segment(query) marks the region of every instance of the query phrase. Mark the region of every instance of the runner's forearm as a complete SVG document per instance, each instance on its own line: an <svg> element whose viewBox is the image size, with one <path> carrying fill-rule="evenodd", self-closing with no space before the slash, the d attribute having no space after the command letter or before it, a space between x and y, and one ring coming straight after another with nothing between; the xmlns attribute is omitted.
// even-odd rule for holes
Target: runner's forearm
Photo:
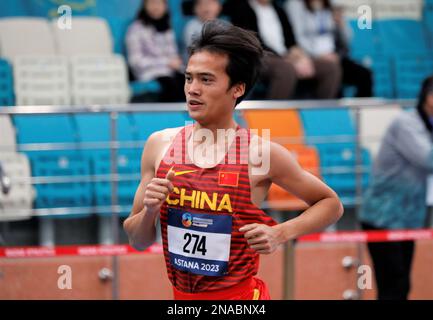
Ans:
<svg viewBox="0 0 433 320"><path fill-rule="evenodd" d="M306 210L299 216L293 219L287 221L276 226L276 228L281 230L281 243L297 238L303 235L320 231L337 221L343 215L343 207L340 201L336 198L328 198L321 200Z"/></svg>
<svg viewBox="0 0 433 320"><path fill-rule="evenodd" d="M127 234L129 238L130 245L139 250L144 250L150 246L155 242L156 238L156 231L155 220L159 210L152 212L146 212L145 207L141 212L130 217L125 220L124 225L124 229Z"/></svg>

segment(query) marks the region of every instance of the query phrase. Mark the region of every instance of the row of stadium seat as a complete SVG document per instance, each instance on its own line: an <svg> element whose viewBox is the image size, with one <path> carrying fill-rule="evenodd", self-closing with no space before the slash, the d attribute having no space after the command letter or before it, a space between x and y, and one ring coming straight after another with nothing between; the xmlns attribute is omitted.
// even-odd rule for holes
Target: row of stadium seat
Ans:
<svg viewBox="0 0 433 320"><path fill-rule="evenodd" d="M113 69L115 65L122 68L115 81L105 83L101 82L104 77L85 79L78 85L73 84L69 91L60 90L56 83L63 84L66 75L59 70L65 70L65 63L60 59L55 61L46 58L55 55L75 56L80 55L111 55L115 52L125 54L124 48L118 48L124 37L128 25L131 21L122 21L112 18L106 20L95 17L74 17L74 28L67 30L60 29L55 21L51 22L42 18L0 18L0 41L1 47L0 56L12 62L16 57L31 54L36 65L30 69L42 73L49 83L44 84L46 89L51 89L52 94L40 99L41 93L35 96L35 91L30 89L37 87L28 77L22 76L22 72L14 72L15 82L16 104L52 104L105 103L122 103L129 98L129 90L125 89L127 85L126 65L123 56L118 56L109 63L106 58L102 64L87 63L76 69L92 67L99 70L103 67ZM412 20L394 20L374 20L373 29L361 29L357 27L357 21L351 21L354 37L352 44L352 52L355 59L372 69L374 78L374 96L389 98L415 98L421 80L433 72L432 44L433 32L424 26L423 22ZM0 105L14 105L13 90L10 68L3 60L0 64ZM183 16L180 1L171 1L173 23L179 40L186 21L191 17ZM159 85L156 81L144 82L137 81L130 84L132 94L136 95L144 92L155 93L159 91ZM113 92L113 97L107 96L96 89L103 87L120 87L115 85L119 80L123 83L119 94ZM429 21L431 14L430 2L425 4L424 21ZM29 67L29 57L26 62L15 67L21 70ZM76 93L78 87L86 85L86 89ZM35 57L44 56L41 62ZM349 97L351 89L345 91ZM410 46L400 45L409 42ZM22 87L29 88L26 92Z"/></svg>
<svg viewBox="0 0 433 320"><path fill-rule="evenodd" d="M108 57L75 57L68 60L60 57L52 58L22 57L15 60L14 72L15 76L15 93L17 97L16 105L31 105L46 104L50 105L73 104L119 104L128 103L130 96L130 90L128 90L126 65L123 59L119 54ZM393 58L382 55L360 54L354 58L362 64L372 69L374 78L374 96L387 98L416 99L422 80L433 73L433 56L425 53L417 54L402 54ZM0 105L14 105L14 90L12 82L12 69L8 62L0 59ZM153 81L144 83L136 82L131 85L134 91L150 90L154 92L158 91L158 86L152 86ZM349 91L345 96L351 96Z"/></svg>
<svg viewBox="0 0 433 320"><path fill-rule="evenodd" d="M130 96L127 75L127 68L123 57L118 55L110 56L79 56L68 59L61 57L43 57L21 56L14 59L13 65L16 101L16 105L77 105L100 104L125 104L129 102Z"/></svg>
<svg viewBox="0 0 433 320"><path fill-rule="evenodd" d="M433 49L431 41L431 30L428 29L428 22L432 17L427 17L422 21L407 19L373 19L371 29L358 28L358 20L352 20L349 22L353 34L353 38L351 44L351 51L355 53L358 52L368 52L372 54L394 54L420 52L428 52ZM426 15L432 15L428 11L424 11Z"/></svg>
<svg viewBox="0 0 433 320"><path fill-rule="evenodd" d="M354 54L354 59L363 65L371 69L373 76L373 95L377 97L405 99L412 99L417 98L418 92L423 80L427 77L433 74L433 57L432 53L420 52L416 53L404 53L391 55L383 54L360 53ZM345 95L350 97L350 94Z"/></svg>
<svg viewBox="0 0 433 320"><path fill-rule="evenodd" d="M374 82L374 96L388 98L412 99L417 97L422 80L433 73L433 0L424 0L424 5L422 9L423 14L420 20L412 19L373 19L371 29L359 28L357 18L349 22L353 36L350 46L352 56L359 62L372 70Z"/></svg>
<svg viewBox="0 0 433 320"><path fill-rule="evenodd" d="M105 20L98 18L84 18L74 18L74 28L70 30L62 30L54 23L42 18L10 18L0 19L0 55L5 61L0 62L0 97L3 101L2 105L11 105L11 96L15 95L17 105L122 104L128 103L130 98L130 92L128 80L128 71L124 56L113 54L111 32ZM13 89L11 84L13 75Z"/></svg>
<svg viewBox="0 0 433 320"><path fill-rule="evenodd" d="M62 29L58 27L56 20L50 21L44 18L30 17L13 17L0 19L0 30L1 56L12 61L15 57L23 55L45 56L60 55L66 56L97 55L105 55L113 53L111 32L105 20L97 17L74 17L74 24L72 29Z"/></svg>
<svg viewBox="0 0 433 320"><path fill-rule="evenodd" d="M30 161L32 176L40 178L72 178L71 182L59 181L52 183L38 183L33 186L36 190L35 208L106 206L111 205L111 189L108 175L111 171L110 152L108 145L110 138L110 118L108 114L74 115L14 116L13 121L18 142ZM356 130L350 110L345 108L337 109L291 110L247 110L237 113L237 121L246 126L257 129L271 129L271 139L291 150L302 167L324 180L339 194L346 206L354 205L356 200L356 151L355 138ZM135 142L135 145L122 144L118 150L117 172L122 176L118 186L118 203L125 207L120 215L127 215L139 180L141 151L144 142L152 132L165 128L184 125L189 119L186 112L153 112L152 114L144 113L121 113L118 118L117 137L120 142ZM361 140L364 147L361 152L362 188L367 187L371 157L377 152L378 143L386 128L383 124L389 123L400 109L361 110ZM278 187L272 185L268 200L270 208L281 210L300 210L306 205ZM16 149L14 129L12 125L6 126L2 125L8 133L0 146L12 151ZM69 145L57 146L65 150L55 150L49 148L52 143ZM89 181L89 175L96 175L98 179L94 181ZM91 146L85 143L102 143ZM100 214L111 214L108 210Z"/></svg>

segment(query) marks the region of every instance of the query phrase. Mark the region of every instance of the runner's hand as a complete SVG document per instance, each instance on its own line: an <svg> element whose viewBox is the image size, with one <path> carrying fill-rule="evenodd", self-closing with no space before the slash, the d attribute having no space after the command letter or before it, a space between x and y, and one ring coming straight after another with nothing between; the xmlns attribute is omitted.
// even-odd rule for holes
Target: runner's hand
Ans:
<svg viewBox="0 0 433 320"><path fill-rule="evenodd" d="M154 212L159 211L161 206L166 199L169 193L173 191L173 186L172 181L175 175L174 171L170 169L164 179L158 178L154 178L147 184L144 196L143 203L146 209L146 212Z"/></svg>
<svg viewBox="0 0 433 320"><path fill-rule="evenodd" d="M269 254L275 251L279 245L283 242L282 238L282 234L279 228L275 228L279 225L273 227L263 224L252 223L244 226L239 229L240 232L245 232L244 236L247 240L250 247L260 254Z"/></svg>

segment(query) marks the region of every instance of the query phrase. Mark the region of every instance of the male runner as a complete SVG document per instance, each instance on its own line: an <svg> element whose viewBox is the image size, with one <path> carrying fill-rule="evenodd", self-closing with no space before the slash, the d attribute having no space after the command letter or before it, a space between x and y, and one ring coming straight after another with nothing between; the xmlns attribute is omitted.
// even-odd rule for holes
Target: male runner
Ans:
<svg viewBox="0 0 433 320"><path fill-rule="evenodd" d="M278 144L263 140L238 126L233 117L234 108L252 88L259 72L263 50L254 34L229 24L214 21L205 23L201 36L193 42L185 75L185 93L190 117L195 120L194 125L167 129L152 134L145 145L142 157L142 178L136 193L131 215L123 224L132 245L141 251L154 243L156 236L156 220L160 217L162 238L168 276L173 286L174 299L270 299L266 284L255 276L258 270L259 254L273 253L280 244L305 234L318 231L337 221L343 213L343 207L336 194L316 177L301 169L288 150ZM298 217L279 224L259 209L272 181L301 198L311 206ZM252 154L261 155L263 162L252 161ZM218 135L222 129L236 134ZM258 170L266 167L264 161L269 161L269 170Z"/></svg>

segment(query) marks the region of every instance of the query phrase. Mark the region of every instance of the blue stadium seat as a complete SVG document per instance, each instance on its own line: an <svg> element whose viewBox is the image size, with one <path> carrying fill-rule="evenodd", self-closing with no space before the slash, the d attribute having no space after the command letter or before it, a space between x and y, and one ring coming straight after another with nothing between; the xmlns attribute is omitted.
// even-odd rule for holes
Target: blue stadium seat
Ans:
<svg viewBox="0 0 433 320"><path fill-rule="evenodd" d="M368 68L372 71L373 75L373 93L375 97L390 98L395 98L394 80L393 73L393 57L387 56L381 54L361 53L353 54L353 58L361 64Z"/></svg>
<svg viewBox="0 0 433 320"><path fill-rule="evenodd" d="M19 115L12 118L17 129L17 136L19 144L34 143L72 143L77 142L77 137L72 118L67 115Z"/></svg>
<svg viewBox="0 0 433 320"><path fill-rule="evenodd" d="M120 216L125 217L129 215L132 205L135 193L139 183L141 166L141 151L134 151L130 149L120 149L118 155L117 170L119 175L124 178L137 177L133 180L118 181L118 204L126 209L120 211ZM95 205L100 206L108 206L112 204L112 194L110 182L97 182L94 184L95 200ZM93 156L92 171L97 175L108 175L111 171L111 159L109 153L98 153ZM100 215L111 215L111 212L101 212Z"/></svg>
<svg viewBox="0 0 433 320"><path fill-rule="evenodd" d="M0 107L5 106L10 106L14 105L14 93L13 89L12 70L11 66L5 59L0 59Z"/></svg>
<svg viewBox="0 0 433 320"><path fill-rule="evenodd" d="M125 39L128 28L130 24L134 21L135 17L107 17L106 19L111 31L113 39L114 52L123 55L127 61L127 54L126 50ZM156 81L133 81L129 83L133 98L145 94L155 94L159 93L161 89L159 83Z"/></svg>
<svg viewBox="0 0 433 320"><path fill-rule="evenodd" d="M113 40L114 53L120 54L125 56L126 53L125 40L126 33L130 24L134 21L134 17L130 18L120 17L107 17L106 19L111 31Z"/></svg>
<svg viewBox="0 0 433 320"><path fill-rule="evenodd" d="M324 181L332 188L336 191L346 206L351 206L355 204L356 188L356 176L355 172L356 156L356 150L354 140L356 132L349 110L340 108L341 109L326 109L304 110L300 112L302 121L304 126L305 139L307 144L313 145L317 148L319 153L321 170ZM367 150L362 149L362 166L370 167L371 161L370 156ZM364 189L368 184L369 174L364 172L362 179L362 185ZM335 142L326 140L325 137L332 137ZM318 138L323 140L318 142ZM339 141L334 139L341 139Z"/></svg>
<svg viewBox="0 0 433 320"><path fill-rule="evenodd" d="M101 114L95 115L87 114L85 115L76 115L74 118L78 131L78 138L80 142L109 142L111 138L110 135L110 118L108 114ZM111 157L110 148L101 146L101 148L87 149L84 152L85 157L89 160L91 168L91 173L95 175L108 175L111 171ZM120 148L118 151L118 174L140 174L140 163L141 149L125 148ZM132 118L129 114L119 114L117 130L117 140L134 142L137 138ZM98 206L107 206L111 205L111 182L99 181L92 184L94 199L94 204ZM131 205L139 179L134 180L122 181L118 183L118 196L120 205ZM120 212L121 216L128 216L130 209ZM107 212L100 215L112 214Z"/></svg>
<svg viewBox="0 0 433 320"><path fill-rule="evenodd" d="M138 139L141 141L146 141L153 132L168 128L175 127L184 126L186 121L193 121L188 117L188 113L185 111L177 111L175 112L163 112L141 113L137 113L133 115L133 117L138 134Z"/></svg>
<svg viewBox="0 0 433 320"><path fill-rule="evenodd" d="M384 19L376 22L382 47L382 51L384 54L388 54L420 52L428 52L427 35L423 26L422 22L414 20L404 19Z"/></svg>
<svg viewBox="0 0 433 320"><path fill-rule="evenodd" d="M161 89L160 83L155 80L152 81L134 81L130 82L130 88L134 97L139 96L145 94L155 94L160 93Z"/></svg>
<svg viewBox="0 0 433 320"><path fill-rule="evenodd" d="M14 116L13 119L17 132L17 142L20 144L55 143L77 143L77 135L71 117L66 115L27 115L25 116ZM36 177L77 176L86 176L90 174L90 168L89 163L85 157L79 152L75 150L44 150L41 146L40 150L24 151L28 156L30 160L32 171L32 175ZM90 206L92 202L91 191L91 184L86 182L70 182L66 183L36 184L36 193L35 208L71 207L85 207ZM87 213L61 216L48 216L49 218L54 217L85 217L90 215Z"/></svg>
<svg viewBox="0 0 433 320"><path fill-rule="evenodd" d="M424 0L423 17L423 23L428 36L427 41L428 41L428 45L430 50L433 50L433 0Z"/></svg>
<svg viewBox="0 0 433 320"><path fill-rule="evenodd" d="M309 137L315 136L346 135L354 137L355 131L352 119L348 109L344 108L321 108L323 109L302 110L300 113L303 123L306 136L306 141L308 142Z"/></svg>
<svg viewBox="0 0 433 320"><path fill-rule="evenodd" d="M184 48L183 37L183 31L187 20L182 11L182 1L176 0L168 0L168 5L171 17L171 21L173 30L174 30L179 50L180 48L180 53L182 52Z"/></svg>
<svg viewBox="0 0 433 320"><path fill-rule="evenodd" d="M344 146L340 145L334 146L329 145L325 146L317 146L319 153L321 164L322 175L325 182L336 191L346 206L351 206L355 204L356 188L356 174L355 170L356 166L355 144ZM362 189L364 190L368 187L370 173L368 169L371 167L371 158L369 153L364 147L361 151L362 167L368 170L362 174Z"/></svg>
<svg viewBox="0 0 433 320"><path fill-rule="evenodd" d="M356 87L352 85L343 85L343 97L346 98L350 98L355 97L356 93Z"/></svg>
<svg viewBox="0 0 433 320"><path fill-rule="evenodd" d="M371 54L380 53L382 50L381 42L379 33L377 32L376 23L377 22L373 21L371 29L360 29L358 26L358 20L352 20L348 22L353 32L353 36L350 46L350 51L354 54L361 52L367 52Z"/></svg>
<svg viewBox="0 0 433 320"><path fill-rule="evenodd" d="M248 128L248 125L245 120L243 116L241 111L235 109L235 111L233 115L234 116L234 120L242 127L244 128Z"/></svg>
<svg viewBox="0 0 433 320"><path fill-rule="evenodd" d="M78 134L78 140L82 142L108 142L111 138L111 132L110 128L111 124L111 120L109 114L83 114L73 116L74 125L76 126ZM128 114L120 113L117 122L117 138L121 141L130 141L135 140L134 129L131 122L133 117Z"/></svg>
<svg viewBox="0 0 433 320"><path fill-rule="evenodd" d="M67 182L69 183L41 184L36 185L36 200L35 204L36 208L76 207L86 207L91 206L92 201L91 190L91 185L87 182ZM48 153L38 154L32 154L30 158L32 165L33 175L39 177L72 176L87 176L91 173L88 163L82 155L76 154L65 155L60 152L52 151ZM88 216L88 214L74 214L63 217L83 217Z"/></svg>
<svg viewBox="0 0 433 320"><path fill-rule="evenodd" d="M419 54L402 54L395 57L395 74L397 98L406 99L416 99L421 88L422 82L425 78L433 74L433 53L425 54L424 52Z"/></svg>

